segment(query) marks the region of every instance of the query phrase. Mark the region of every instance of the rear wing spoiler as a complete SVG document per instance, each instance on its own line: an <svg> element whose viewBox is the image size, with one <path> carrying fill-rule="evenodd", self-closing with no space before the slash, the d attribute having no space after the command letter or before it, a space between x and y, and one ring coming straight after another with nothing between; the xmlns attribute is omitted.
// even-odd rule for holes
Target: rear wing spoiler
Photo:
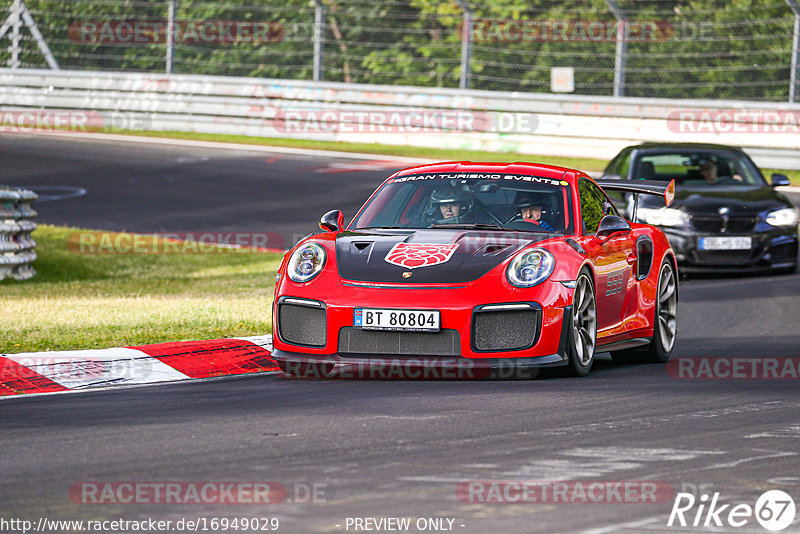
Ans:
<svg viewBox="0 0 800 534"><path fill-rule="evenodd" d="M634 202L632 220L635 221L638 204L638 195L643 194L660 195L664 197L665 207L669 207L673 202L675 195L675 183L674 179L669 182L650 180L640 180L603 179L595 181L602 189L610 191L617 191L627 193L632 193L634 196Z"/></svg>

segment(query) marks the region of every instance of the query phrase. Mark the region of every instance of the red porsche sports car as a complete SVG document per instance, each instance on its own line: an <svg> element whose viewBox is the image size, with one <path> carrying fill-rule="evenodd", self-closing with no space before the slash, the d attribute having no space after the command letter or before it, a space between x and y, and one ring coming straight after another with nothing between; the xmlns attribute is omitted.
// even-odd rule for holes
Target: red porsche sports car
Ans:
<svg viewBox="0 0 800 534"><path fill-rule="evenodd" d="M674 183L639 181L597 181L581 171L539 164L450 162L408 168L394 173L376 190L345 229L342 211L330 211L319 221L323 232L303 238L284 258L278 270L273 308L273 357L288 374L302 375L308 364L325 366L326 370L393 364L375 377L400 377L411 368L479 369L565 366L580 377L589 373L596 353L611 351L613 356L665 362L673 349L677 332L678 277L674 254L663 232L654 226L631 223L621 217L603 189L662 196L668 206L674 194Z"/></svg>

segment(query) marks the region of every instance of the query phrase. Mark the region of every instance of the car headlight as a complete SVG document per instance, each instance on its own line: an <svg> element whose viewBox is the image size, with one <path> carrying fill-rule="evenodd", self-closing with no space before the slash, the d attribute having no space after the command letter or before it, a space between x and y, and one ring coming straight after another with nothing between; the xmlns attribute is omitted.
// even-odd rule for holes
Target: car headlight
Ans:
<svg viewBox="0 0 800 534"><path fill-rule="evenodd" d="M553 254L546 250L541 248L535 248L523 252L517 255L509 265L506 273L509 283L515 287L524 288L535 286L543 281L552 274L555 266L555 260Z"/></svg>
<svg viewBox="0 0 800 534"><path fill-rule="evenodd" d="M792 226L797 224L798 220L798 211L794 208L783 208L770 212L767 216L765 220L767 223L773 226Z"/></svg>
<svg viewBox="0 0 800 534"><path fill-rule="evenodd" d="M292 281L299 283L303 283L309 281L319 274L324 266L326 258L326 253L324 248L320 245L313 242L309 242L296 249L290 258L287 267L287 274Z"/></svg>
<svg viewBox="0 0 800 534"><path fill-rule="evenodd" d="M688 219L687 215L683 211L673 208L660 208L656 209L650 208L643 208L639 207L637 211L637 221L656 226L680 226L685 225Z"/></svg>

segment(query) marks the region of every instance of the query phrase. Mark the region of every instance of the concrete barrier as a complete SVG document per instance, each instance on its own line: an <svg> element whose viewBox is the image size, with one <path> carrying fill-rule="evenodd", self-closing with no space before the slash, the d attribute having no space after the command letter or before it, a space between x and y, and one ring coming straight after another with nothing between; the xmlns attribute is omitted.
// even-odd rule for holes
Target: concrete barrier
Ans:
<svg viewBox="0 0 800 534"><path fill-rule="evenodd" d="M120 129L195 132L446 148L609 159L624 146L645 141L720 143L744 147L761 167L800 170L800 105L762 102L677 100L514 93L400 86L386 86L288 80L134 73L0 69L0 126L4 131L23 129L26 123L34 128L53 128L56 110L76 110L86 115L63 117L59 128L108 130Z"/></svg>

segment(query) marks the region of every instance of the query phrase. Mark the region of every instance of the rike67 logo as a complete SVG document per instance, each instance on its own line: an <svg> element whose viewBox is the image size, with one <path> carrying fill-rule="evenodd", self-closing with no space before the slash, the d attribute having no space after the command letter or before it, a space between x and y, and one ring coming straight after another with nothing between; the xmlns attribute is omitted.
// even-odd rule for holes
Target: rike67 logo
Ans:
<svg viewBox="0 0 800 534"><path fill-rule="evenodd" d="M386 256L385 261L391 264L410 269L430 266L446 262L450 259L459 245L457 244L418 244L396 243Z"/></svg>
<svg viewBox="0 0 800 534"><path fill-rule="evenodd" d="M706 493L697 498L690 493L677 493L667 526L718 528L723 527L731 527L738 528L747 525L753 518L765 529L776 532L781 531L793 524L796 514L796 507L794 501L790 495L780 490L769 490L758 497L754 506L745 503L735 505L719 503L720 492L715 492L711 497Z"/></svg>

